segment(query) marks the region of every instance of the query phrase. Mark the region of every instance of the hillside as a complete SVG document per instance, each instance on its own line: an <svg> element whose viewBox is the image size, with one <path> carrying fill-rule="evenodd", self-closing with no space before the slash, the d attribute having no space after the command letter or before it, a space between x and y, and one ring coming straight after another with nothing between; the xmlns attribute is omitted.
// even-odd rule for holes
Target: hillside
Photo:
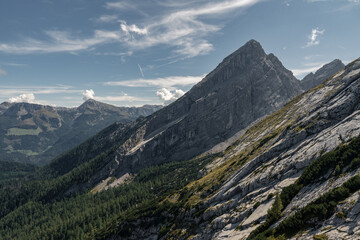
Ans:
<svg viewBox="0 0 360 240"><path fill-rule="evenodd" d="M360 231L357 226L358 204L360 185L359 167L360 59L356 60L315 88L303 93L299 82L280 62L273 54L266 54L258 42L252 40L221 62L218 67L180 99L151 115L126 124L114 123L78 146L56 158L49 164L27 177L27 181L17 180L0 187L0 238L9 239L225 239L262 239L300 236L301 239L312 239L314 235L326 234L333 239L340 237L355 239Z"/></svg>
<svg viewBox="0 0 360 240"><path fill-rule="evenodd" d="M146 116L161 108L158 106L145 106L138 108L117 107L90 99L77 108L60 108L35 104L23 103L4 103L0 104L0 160L32 163L42 165L48 162L61 153L66 151L84 141L104 128L117 121L124 123L132 121L141 116Z"/></svg>

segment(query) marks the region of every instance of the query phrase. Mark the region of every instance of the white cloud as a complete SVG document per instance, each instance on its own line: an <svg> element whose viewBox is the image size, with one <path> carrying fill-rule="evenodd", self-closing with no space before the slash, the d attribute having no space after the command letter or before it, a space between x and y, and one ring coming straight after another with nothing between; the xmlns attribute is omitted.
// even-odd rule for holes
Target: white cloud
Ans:
<svg viewBox="0 0 360 240"><path fill-rule="evenodd" d="M7 74L7 72L3 69L0 68L0 76L6 76Z"/></svg>
<svg viewBox="0 0 360 240"><path fill-rule="evenodd" d="M84 102L85 101L90 99L94 99L95 97L95 92L91 89L87 90L86 90L82 92Z"/></svg>
<svg viewBox="0 0 360 240"><path fill-rule="evenodd" d="M135 25L136 24L128 25L127 25L126 21L121 21L120 27L122 31L123 31L127 34L135 33L141 35L145 35L147 34L147 30L146 28L142 28L142 29Z"/></svg>
<svg viewBox="0 0 360 240"><path fill-rule="evenodd" d="M309 38L309 40L306 45L305 47L316 46L314 45L319 45L320 41L319 42L318 37L324 34L325 30L326 29L320 30L318 29L320 28L315 28L317 29L312 29L312 31L308 38Z"/></svg>
<svg viewBox="0 0 360 240"><path fill-rule="evenodd" d="M114 86L136 87L150 87L152 86L168 88L172 88L175 86L184 86L193 85L199 82L205 76L171 76L169 77L162 78L146 79L138 79L122 81L118 81L106 82L105 85Z"/></svg>
<svg viewBox="0 0 360 240"><path fill-rule="evenodd" d="M35 103L35 98L34 94L30 93L31 94L22 94L16 97L12 97L7 100L11 103L18 103L22 102L31 103Z"/></svg>
<svg viewBox="0 0 360 240"><path fill-rule="evenodd" d="M172 91L165 88L161 88L163 89L157 91L156 94L166 105L176 100L185 94L185 92L180 89L177 89Z"/></svg>

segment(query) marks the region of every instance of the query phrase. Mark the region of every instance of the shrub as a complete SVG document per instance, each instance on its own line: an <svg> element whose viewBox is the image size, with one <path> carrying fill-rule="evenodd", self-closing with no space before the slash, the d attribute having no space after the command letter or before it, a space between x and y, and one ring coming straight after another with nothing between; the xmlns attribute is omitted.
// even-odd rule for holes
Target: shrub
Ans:
<svg viewBox="0 0 360 240"><path fill-rule="evenodd" d="M323 234L315 235L313 237L314 240L327 240L328 238L324 232Z"/></svg>

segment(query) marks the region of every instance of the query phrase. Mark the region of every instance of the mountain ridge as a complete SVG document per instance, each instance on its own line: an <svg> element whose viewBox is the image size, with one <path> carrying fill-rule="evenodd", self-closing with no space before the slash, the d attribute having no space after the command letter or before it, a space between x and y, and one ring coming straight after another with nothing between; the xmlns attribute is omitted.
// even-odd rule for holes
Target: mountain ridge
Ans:
<svg viewBox="0 0 360 240"><path fill-rule="evenodd" d="M55 107L38 104L26 103L9 103L5 102L0 105L0 117L1 127L0 132L2 139L0 146L2 154L2 160L15 161L30 162L38 164L43 164L49 161L57 155L75 146L114 122L117 121L124 123L132 121L143 115L147 115L161 108L160 106L153 106L147 105L139 108L133 107L128 108L124 107L118 107L92 100L87 100L81 106L74 108Z"/></svg>

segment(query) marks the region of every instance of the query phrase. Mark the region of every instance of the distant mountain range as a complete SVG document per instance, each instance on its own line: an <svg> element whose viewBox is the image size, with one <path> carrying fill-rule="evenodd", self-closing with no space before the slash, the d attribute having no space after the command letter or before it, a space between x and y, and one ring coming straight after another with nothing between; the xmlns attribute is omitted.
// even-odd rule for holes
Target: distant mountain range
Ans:
<svg viewBox="0 0 360 240"><path fill-rule="evenodd" d="M103 103L90 99L85 102L77 108L69 108L46 106L37 104L23 103L11 103L5 102L0 105L0 160L32 163L42 165L46 163L61 153L70 149L98 132L104 128L115 122L126 123L134 120L141 116L147 116L160 109L162 106L150 105L146 105L142 107L118 107Z"/></svg>

